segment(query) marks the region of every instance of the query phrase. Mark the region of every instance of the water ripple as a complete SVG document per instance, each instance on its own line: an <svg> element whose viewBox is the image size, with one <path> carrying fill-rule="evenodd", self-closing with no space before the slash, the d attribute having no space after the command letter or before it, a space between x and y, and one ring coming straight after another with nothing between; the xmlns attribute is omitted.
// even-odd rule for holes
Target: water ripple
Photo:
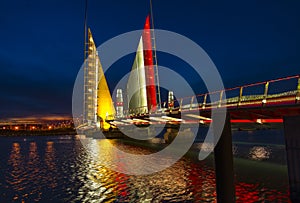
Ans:
<svg viewBox="0 0 300 203"><path fill-rule="evenodd" d="M91 148L90 152L86 150L79 141L71 138L63 139L46 137L32 140L26 142L20 141L2 140L0 147L8 152L2 154L0 189L1 193L0 202L34 202L38 201L45 202L216 202L215 178L214 167L207 161L193 161L185 156L172 166L160 172L143 176L134 176L117 173L105 167L104 161L110 162L113 156L103 140L85 140ZM257 178L256 180L243 174L239 167L236 173L236 186L237 202L289 202L288 195L287 179L286 174L277 174L266 180ZM114 145L131 153L140 154L146 154L153 153L153 150L148 150L141 147L132 146L112 141ZM267 152L262 149L252 148L257 157L265 156ZM119 161L115 167L124 167ZM257 174L262 172L254 168ZM99 156L99 158L95 158L95 152Z"/></svg>

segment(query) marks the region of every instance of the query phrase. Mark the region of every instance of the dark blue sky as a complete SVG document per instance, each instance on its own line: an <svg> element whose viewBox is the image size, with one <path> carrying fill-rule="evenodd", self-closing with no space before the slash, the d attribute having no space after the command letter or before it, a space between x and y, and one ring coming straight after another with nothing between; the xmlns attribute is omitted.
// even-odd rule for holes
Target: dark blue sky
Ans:
<svg viewBox="0 0 300 203"><path fill-rule="evenodd" d="M0 65L1 69L0 76L0 118L8 117L55 114L64 115L70 115L73 84L83 60L83 42L84 0L12 0L10 1L2 1L0 7ZM216 65L224 81L225 86L229 87L296 74L300 74L300 1L290 1L226 1L167 0L161 1L153 0L154 19L156 28L173 31L186 36L200 45L210 56ZM121 33L143 28L144 21L149 9L148 0L113 0L109 1L89 0L88 24L91 28L98 46L107 40ZM182 67L171 62L168 64L167 57L161 60L161 65L174 67L174 70L182 71ZM122 62L119 68L126 72L130 70L132 62ZM118 79L113 73L108 78L112 84Z"/></svg>

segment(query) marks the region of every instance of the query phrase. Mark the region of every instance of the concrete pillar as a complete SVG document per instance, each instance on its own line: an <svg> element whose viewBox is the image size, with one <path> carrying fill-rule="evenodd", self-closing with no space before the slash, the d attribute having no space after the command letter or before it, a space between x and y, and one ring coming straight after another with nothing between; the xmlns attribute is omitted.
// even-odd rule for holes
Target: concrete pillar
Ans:
<svg viewBox="0 0 300 203"><path fill-rule="evenodd" d="M169 129L167 126L166 130L167 128L166 134L165 132L164 137L165 143L171 143L175 138L178 134L179 130L176 128L169 127Z"/></svg>
<svg viewBox="0 0 300 203"><path fill-rule="evenodd" d="M216 180L217 202L220 203L231 203L235 202L235 198L234 175L233 162L232 141L231 126L229 113L227 113L225 125L220 138L214 150ZM213 126L216 126L216 128L221 125L217 119L213 121Z"/></svg>
<svg viewBox="0 0 300 203"><path fill-rule="evenodd" d="M289 178L290 190L290 195L292 202L300 202L300 124L300 116L293 116L291 117L284 117L284 130L286 146L287 159L288 169Z"/></svg>

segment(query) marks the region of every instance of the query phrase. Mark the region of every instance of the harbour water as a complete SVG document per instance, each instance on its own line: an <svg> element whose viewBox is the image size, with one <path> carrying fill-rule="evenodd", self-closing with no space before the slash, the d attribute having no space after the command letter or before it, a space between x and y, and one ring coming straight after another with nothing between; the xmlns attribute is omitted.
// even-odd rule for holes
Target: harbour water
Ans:
<svg viewBox="0 0 300 203"><path fill-rule="evenodd" d="M140 176L127 175L115 172L105 167L102 160L96 161L90 151L83 147L81 141L72 136L40 136L38 137L0 137L0 202L184 202L216 202L215 177L212 156L203 161L197 160L197 154L184 157L172 166L162 171L150 175ZM248 144L238 143L234 145L234 155L235 181L237 202L289 202L288 191L288 179L284 145ZM87 145L97 149L101 156L101 149L109 150L105 142L112 142L121 149L125 149L132 152L145 153L152 153L152 149L125 144L116 140L102 140L86 139Z"/></svg>

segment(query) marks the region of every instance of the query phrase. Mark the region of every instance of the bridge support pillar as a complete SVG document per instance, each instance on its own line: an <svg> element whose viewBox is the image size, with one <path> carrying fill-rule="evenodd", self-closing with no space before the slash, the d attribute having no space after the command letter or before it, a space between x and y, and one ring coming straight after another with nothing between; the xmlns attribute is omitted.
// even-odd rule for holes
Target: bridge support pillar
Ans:
<svg viewBox="0 0 300 203"><path fill-rule="evenodd" d="M235 198L234 175L233 162L232 141L231 126L229 113L227 113L226 118L225 125L220 138L214 150L216 180L217 202L220 203L231 203L235 202ZM213 121L213 126L220 126L221 124L217 119Z"/></svg>
<svg viewBox="0 0 300 203"><path fill-rule="evenodd" d="M171 143L175 138L178 134L178 132L179 132L177 128L167 128L167 130L165 134L164 133L164 137L165 143Z"/></svg>
<svg viewBox="0 0 300 203"><path fill-rule="evenodd" d="M290 189L290 195L292 202L300 202L300 124L300 116L292 116L290 117L284 117L284 130L286 146L287 159Z"/></svg>

